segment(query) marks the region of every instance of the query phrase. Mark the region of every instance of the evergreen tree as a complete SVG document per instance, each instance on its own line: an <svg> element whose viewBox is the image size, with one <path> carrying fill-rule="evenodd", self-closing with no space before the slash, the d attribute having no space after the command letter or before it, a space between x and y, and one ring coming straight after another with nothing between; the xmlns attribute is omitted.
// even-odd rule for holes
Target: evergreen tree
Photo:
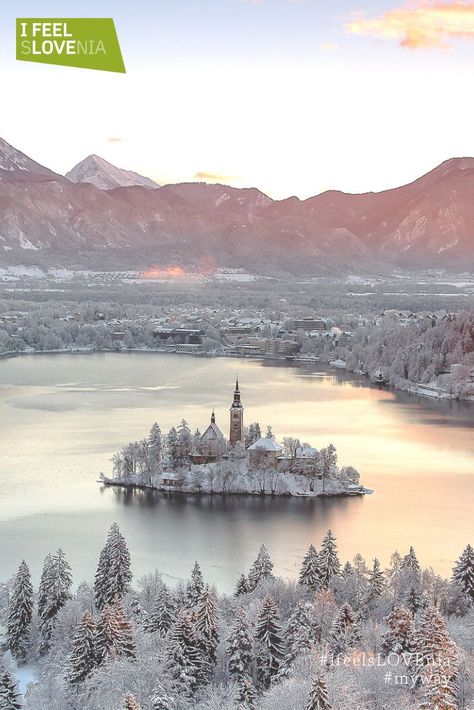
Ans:
<svg viewBox="0 0 474 710"><path fill-rule="evenodd" d="M144 630L149 633L158 633L162 636L166 635L176 620L176 607L175 602L167 586L163 583L159 588L155 597L152 609L144 623Z"/></svg>
<svg viewBox="0 0 474 710"><path fill-rule="evenodd" d="M403 559L401 565L401 569L410 571L416 573L420 573L420 565L416 556L414 548L410 546L409 552Z"/></svg>
<svg viewBox="0 0 474 710"><path fill-rule="evenodd" d="M449 637L445 622L438 610L434 607L428 607L421 616L419 628L414 635L413 649L416 675L421 676L424 667L439 663L442 672L446 677L451 671L454 678L458 668L458 661L456 647Z"/></svg>
<svg viewBox="0 0 474 710"><path fill-rule="evenodd" d="M175 704L171 697L167 694L161 684L157 684L154 689L151 700L151 704L152 710L174 710Z"/></svg>
<svg viewBox="0 0 474 710"><path fill-rule="evenodd" d="M196 665L190 661L188 656L180 642L170 639L166 652L164 668L167 677L170 681L173 689L177 696L184 699L191 699L198 684L199 671Z"/></svg>
<svg viewBox="0 0 474 710"><path fill-rule="evenodd" d="M237 699L239 706L243 710L252 710L255 708L255 704L257 697L257 692L253 683L251 676L247 675L244 675L240 677L239 676L237 688L238 690Z"/></svg>
<svg viewBox="0 0 474 710"><path fill-rule="evenodd" d="M217 602L214 592L210 590L207 584L201 595L197 606L196 617L196 629L198 640L198 645L207 661L211 669L215 666L217 658L217 649L219 641L219 637L218 630L219 626Z"/></svg>
<svg viewBox="0 0 474 710"><path fill-rule="evenodd" d="M238 597L248 593L249 591L249 583L247 577L242 573L239 578L237 582L234 594L235 597Z"/></svg>
<svg viewBox="0 0 474 710"><path fill-rule="evenodd" d="M141 710L141 707L136 698L133 694L129 693L124 698L123 710Z"/></svg>
<svg viewBox="0 0 474 710"><path fill-rule="evenodd" d="M471 603L474 601L474 550L470 544L468 544L455 564L453 571L452 581L469 599Z"/></svg>
<svg viewBox="0 0 474 710"><path fill-rule="evenodd" d="M209 671L209 666L205 657L200 648L196 629L192 618L184 610L180 610L177 620L170 632L170 636L171 646L177 646L181 653L174 651L175 655L174 660L177 662L181 669L178 675L181 678L188 677L190 688L194 689L207 678Z"/></svg>
<svg viewBox="0 0 474 710"><path fill-rule="evenodd" d="M251 675L253 656L253 648L250 625L244 608L240 607L231 629L231 631L227 639L226 650L229 659L228 664L230 677L239 681L243 678Z"/></svg>
<svg viewBox="0 0 474 710"><path fill-rule="evenodd" d="M323 541L319 555L320 574L321 578L321 584L324 589L328 588L332 578L340 574L341 567L338 555L336 543L336 539L329 529Z"/></svg>
<svg viewBox="0 0 474 710"><path fill-rule="evenodd" d="M178 440L177 443L179 463L182 465L183 461L187 461L191 452L193 443L192 435L188 425L186 421L182 419L177 431L177 436Z"/></svg>
<svg viewBox="0 0 474 710"><path fill-rule="evenodd" d="M418 582L414 583L416 584L410 586L404 600L404 604L406 607L412 614L414 616L425 606L425 602L422 594L420 586Z"/></svg>
<svg viewBox="0 0 474 710"><path fill-rule="evenodd" d="M279 673L279 677L288 677L292 666L297 657L311 649L314 641L313 628L311 616L313 609L310 604L300 601L297 604L289 620L286 628L285 639L288 650Z"/></svg>
<svg viewBox="0 0 474 710"><path fill-rule="evenodd" d="M382 651L387 657L391 652L399 654L411 651L414 639L414 629L412 616L408 610L401 606L395 606L392 611L385 620L387 626L387 630L382 639Z"/></svg>
<svg viewBox="0 0 474 710"><path fill-rule="evenodd" d="M268 687L272 678L278 673L284 654L284 645L279 613L276 604L270 595L266 595L263 600L258 614L255 632L255 637L258 644L257 661L258 677L260 682L264 687Z"/></svg>
<svg viewBox="0 0 474 710"><path fill-rule="evenodd" d="M20 710L22 706L19 697L17 685L13 678L7 669L0 664L0 710Z"/></svg>
<svg viewBox="0 0 474 710"><path fill-rule="evenodd" d="M179 458L178 435L175 427L172 427L168 433L166 437L166 448L168 457L172 466L176 466Z"/></svg>
<svg viewBox="0 0 474 710"><path fill-rule="evenodd" d="M273 578L272 569L273 571L273 564L269 555L267 548L262 544L256 559L251 568L248 576L249 586L249 590L251 591L255 590L259 583L265 579Z"/></svg>
<svg viewBox="0 0 474 710"><path fill-rule="evenodd" d="M376 557L374 560L373 567L368 573L368 587L366 601L367 610L373 609L377 600L383 593L385 586L385 578L380 566L380 563Z"/></svg>
<svg viewBox="0 0 474 710"><path fill-rule="evenodd" d="M311 544L303 560L303 561L299 577L299 584L302 585L307 586L310 591L315 592L321 588L321 579L319 565L319 556L317 551L313 545Z"/></svg>
<svg viewBox="0 0 474 710"><path fill-rule="evenodd" d="M325 678L322 673L318 673L314 679L307 704L305 710L331 710L331 705L329 700Z"/></svg>
<svg viewBox="0 0 474 710"><path fill-rule="evenodd" d="M457 693L455 684L451 681L445 681L442 667L438 668L434 667L431 671L428 678L424 678L422 699L418 710L459 710L460 706L457 700Z"/></svg>
<svg viewBox="0 0 474 710"><path fill-rule="evenodd" d="M163 451L163 444L160 426L155 422L150 431L147 442L148 449L148 453L152 470L156 470L160 465L162 461Z"/></svg>
<svg viewBox="0 0 474 710"><path fill-rule="evenodd" d="M346 579L351 576L354 570L353 567L349 561L347 561L344 566L342 570L341 575L344 579Z"/></svg>
<svg viewBox="0 0 474 710"><path fill-rule="evenodd" d="M25 662L26 658L31 626L33 606L33 591L29 569L25 561L22 561L15 579L12 593L8 610L7 633L7 639L9 647L13 657L20 663Z"/></svg>
<svg viewBox="0 0 474 710"><path fill-rule="evenodd" d="M99 610L103 609L106 604L112 604L117 596L122 597L128 591L132 577L130 563L130 556L126 542L120 532L118 525L115 522L110 529L106 543L100 554L99 562L95 578L94 589L95 601L96 605Z"/></svg>
<svg viewBox="0 0 474 710"><path fill-rule="evenodd" d="M97 664L100 665L110 658L115 658L118 656L117 647L117 639L119 632L117 627L115 615L111 605L105 605L102 610L96 625L96 635L95 652Z"/></svg>
<svg viewBox="0 0 474 710"><path fill-rule="evenodd" d="M360 640L360 636L357 619L352 608L349 604L344 604L340 609L339 613L334 626L331 646L334 654L341 654L345 653L350 649L356 647Z"/></svg>
<svg viewBox="0 0 474 710"><path fill-rule="evenodd" d="M138 626L144 627L148 620L149 616L146 611L141 604L137 594L133 593L130 598L129 606L130 610L131 616L135 621Z"/></svg>
<svg viewBox="0 0 474 710"><path fill-rule="evenodd" d="M117 654L120 656L134 659L136 656L136 647L133 637L132 626L125 612L122 600L117 598L113 606L113 611L115 618L115 626L117 630L117 636L115 646L117 650Z"/></svg>
<svg viewBox="0 0 474 710"><path fill-rule="evenodd" d="M52 555L48 554L44 561L41 578L38 589L38 597L37 602L38 616L42 619L44 608L45 608L48 597L51 575L52 559Z"/></svg>
<svg viewBox="0 0 474 710"><path fill-rule="evenodd" d="M83 616L73 640L72 651L69 658L67 672L67 679L69 683L76 684L84 681L92 672L96 664L96 655L95 640L96 624L90 612L86 611Z"/></svg>
<svg viewBox="0 0 474 710"><path fill-rule="evenodd" d="M42 581L44 587L41 591L41 612L39 612L39 632L40 636L38 649L40 654L45 654L49 649L51 636L53 631L57 616L59 611L71 597L72 576L70 566L67 561L63 551L60 549L53 555L47 557L48 562L43 570Z"/></svg>
<svg viewBox="0 0 474 710"><path fill-rule="evenodd" d="M196 561L192 570L190 580L188 583L186 590L188 605L191 607L197 606L204 587L204 580L200 566L197 561Z"/></svg>

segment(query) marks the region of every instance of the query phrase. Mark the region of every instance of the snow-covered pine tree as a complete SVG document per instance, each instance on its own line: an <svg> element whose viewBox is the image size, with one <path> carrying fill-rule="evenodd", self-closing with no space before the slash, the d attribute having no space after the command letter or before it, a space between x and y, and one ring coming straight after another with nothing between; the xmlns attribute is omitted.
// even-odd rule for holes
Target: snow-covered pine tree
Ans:
<svg viewBox="0 0 474 710"><path fill-rule="evenodd" d="M373 567L368 572L368 586L365 604L366 610L373 609L377 600L383 593L385 586L385 580L383 572L382 572L379 560L376 557L373 562Z"/></svg>
<svg viewBox="0 0 474 710"><path fill-rule="evenodd" d="M352 564L348 561L347 561L344 566L342 570L341 575L344 579L346 579L351 576L354 570Z"/></svg>
<svg viewBox="0 0 474 710"><path fill-rule="evenodd" d="M123 710L141 710L141 707L135 696L131 693L128 693L125 697L123 707L122 705Z"/></svg>
<svg viewBox="0 0 474 710"><path fill-rule="evenodd" d="M273 571L273 565L270 556L266 547L262 544L256 559L253 564L248 575L249 589L251 591L255 590L259 583L265 579L273 578L272 569Z"/></svg>
<svg viewBox="0 0 474 710"><path fill-rule="evenodd" d="M422 699L418 707L419 710L459 710L460 706L458 702L455 684L451 681L445 681L442 667L437 668L435 667L430 670L428 678L424 678Z"/></svg>
<svg viewBox="0 0 474 710"><path fill-rule="evenodd" d="M136 593L132 593L130 597L129 604L129 608L131 616L135 622L139 626L143 628L149 617L146 611L141 604L138 596Z"/></svg>
<svg viewBox="0 0 474 710"><path fill-rule="evenodd" d="M317 551L313 545L311 544L303 560L303 561L299 576L299 584L307 587L312 592L318 591L321 587L321 582L319 564L319 556Z"/></svg>
<svg viewBox="0 0 474 710"><path fill-rule="evenodd" d="M152 426L147 441L149 458L152 470L157 470L162 462L163 450L163 444L160 426L155 422Z"/></svg>
<svg viewBox="0 0 474 710"><path fill-rule="evenodd" d="M412 614L402 606L396 605L385 621L387 628L382 640L382 651L387 656L391 653L401 654L405 652L410 652L412 648L414 640L414 628Z"/></svg>
<svg viewBox="0 0 474 710"><path fill-rule="evenodd" d="M25 662L26 658L30 633L33 607L33 591L29 569L25 561L22 562L16 575L8 610L7 633L7 642L13 657L20 663Z"/></svg>
<svg viewBox="0 0 474 710"><path fill-rule="evenodd" d="M404 598L404 604L406 607L412 614L414 617L425 605L425 601L423 597L421 589L418 583L414 583L416 584L410 586L408 591Z"/></svg>
<svg viewBox="0 0 474 710"><path fill-rule="evenodd" d="M169 696L161 684L158 683L154 688L151 700L151 706L152 710L174 710L176 706L173 699Z"/></svg>
<svg viewBox="0 0 474 710"><path fill-rule="evenodd" d="M49 651L51 637L58 613L71 596L72 576L70 566L62 549L58 549L56 553L50 556L46 569L43 569L44 581L44 590L42 590L42 597L41 612L39 615L39 641L38 650L41 656Z"/></svg>
<svg viewBox="0 0 474 710"><path fill-rule="evenodd" d="M238 597L248 593L249 591L249 583L247 577L242 573L238 579L234 593L234 597Z"/></svg>
<svg viewBox="0 0 474 710"><path fill-rule="evenodd" d="M217 650L219 642L219 623L217 601L214 592L206 585L199 599L196 612L196 629L198 640L198 646L206 659L211 670L214 668L217 660Z"/></svg>
<svg viewBox="0 0 474 710"><path fill-rule="evenodd" d="M247 675L239 676L237 687L237 700L239 704L238 707L244 710L254 710L257 697L257 692L253 683L251 676Z"/></svg>
<svg viewBox="0 0 474 710"><path fill-rule="evenodd" d="M197 677L199 674L194 664L190 661L181 644L173 639L169 639L166 652L164 666L164 670L166 677L170 682L174 692L179 698L190 700L193 696L194 692L198 685Z"/></svg>
<svg viewBox="0 0 474 710"><path fill-rule="evenodd" d="M331 706L328 695L326 681L322 673L320 671L315 677L313 681L308 701L305 710L331 710Z"/></svg>
<svg viewBox="0 0 474 710"><path fill-rule="evenodd" d="M276 603L270 595L266 595L263 600L257 618L255 633L255 638L257 642L256 656L258 677L260 684L264 687L269 687L271 680L279 671L285 652L280 617Z"/></svg>
<svg viewBox="0 0 474 710"><path fill-rule="evenodd" d="M253 656L253 648L250 624L245 609L241 606L236 616L226 643L226 652L228 656L228 665L230 677L238 681L243 678L251 675Z"/></svg>
<svg viewBox="0 0 474 710"><path fill-rule="evenodd" d="M412 572L419 573L420 571L420 565L415 552L414 547L410 546L409 552L403 559L401 563L401 570L408 570Z"/></svg>
<svg viewBox="0 0 474 710"><path fill-rule="evenodd" d="M2 665L0 665L0 710L21 710L22 705L19 699L19 695L17 685L9 671Z"/></svg>
<svg viewBox="0 0 474 710"><path fill-rule="evenodd" d="M72 650L68 660L66 677L69 683L73 685L84 681L92 672L96 664L96 641L95 637L96 627L95 621L91 613L87 611L84 614L73 639Z"/></svg>
<svg viewBox="0 0 474 710"><path fill-rule="evenodd" d="M204 587L204 581L201 569L199 563L196 561L192 570L190 579L187 585L186 591L187 595L187 599L189 607L193 607L197 605Z"/></svg>
<svg viewBox="0 0 474 710"><path fill-rule="evenodd" d="M310 603L299 601L296 606L288 621L285 634L285 641L288 649L279 672L279 677L288 677L291 667L298 656L311 649L312 645L314 641L311 614L314 610Z"/></svg>
<svg viewBox="0 0 474 710"><path fill-rule="evenodd" d="M321 582L321 586L326 589L328 588L333 577L340 575L341 568L336 543L336 538L329 529L325 537L324 537L319 555L319 565Z"/></svg>
<svg viewBox="0 0 474 710"><path fill-rule="evenodd" d="M116 644L119 632L117 626L115 614L111 605L107 605L102 608L100 616L96 622L95 649L96 661L99 666L110 658L114 658L118 656Z"/></svg>
<svg viewBox="0 0 474 710"><path fill-rule="evenodd" d="M470 544L468 544L455 564L452 577L452 583L456 585L469 599L471 603L474 602L474 550Z"/></svg>
<svg viewBox="0 0 474 710"><path fill-rule="evenodd" d="M132 627L125 612L122 600L118 596L113 605L113 611L115 618L115 627L117 630L117 635L115 645L118 655L123 657L135 659L136 655L136 648L133 636Z"/></svg>
<svg viewBox="0 0 474 710"><path fill-rule="evenodd" d="M179 463L181 464L189 459L189 455L192 450L193 441L191 431L186 420L182 419L178 428L177 433L178 439L177 443Z"/></svg>
<svg viewBox="0 0 474 710"><path fill-rule="evenodd" d="M154 600L152 610L144 622L144 630L148 633L158 633L162 636L166 635L176 620L176 616L177 612L174 598L169 591L168 587L163 583L158 589L157 593Z"/></svg>
<svg viewBox="0 0 474 710"><path fill-rule="evenodd" d="M414 635L413 652L414 670L417 676L421 676L427 666L432 666L435 662L441 670L444 676L451 675L453 679L458 673L459 663L456 645L449 637L444 619L436 608L431 606L426 609L421 616L419 628Z"/></svg>
<svg viewBox="0 0 474 710"><path fill-rule="evenodd" d="M100 554L99 562L95 578L94 589L95 601L96 605L99 610L103 609L106 604L112 604L117 596L122 597L128 591L132 577L130 563L130 554L125 539L121 534L118 526L115 522L110 529L106 543Z"/></svg>
<svg viewBox="0 0 474 710"><path fill-rule="evenodd" d="M339 613L336 619L332 636L331 647L334 655L346 653L348 650L356 647L360 640L360 636L358 624L356 616L351 606L346 603L340 608Z"/></svg>
<svg viewBox="0 0 474 710"><path fill-rule="evenodd" d="M209 666L206 658L200 649L196 629L192 617L183 610L178 613L177 620L170 632L170 645L177 646L181 649L184 661L180 659L179 653L175 658L176 662L180 663L182 667L182 671L190 681L190 687L193 689L203 682L209 675Z"/></svg>
<svg viewBox="0 0 474 710"><path fill-rule="evenodd" d="M44 609L48 596L51 575L50 571L52 564L52 555L48 554L45 558L38 590L37 604L38 616L42 618Z"/></svg>
<svg viewBox="0 0 474 710"><path fill-rule="evenodd" d="M170 462L173 467L177 465L179 454L178 439L178 435L175 427L171 427L166 437L166 450L168 458Z"/></svg>

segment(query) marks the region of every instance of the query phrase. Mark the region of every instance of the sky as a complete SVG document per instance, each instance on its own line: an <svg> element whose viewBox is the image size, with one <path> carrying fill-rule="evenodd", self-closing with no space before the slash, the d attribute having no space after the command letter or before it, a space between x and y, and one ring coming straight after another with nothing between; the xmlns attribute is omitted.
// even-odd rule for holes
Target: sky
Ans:
<svg viewBox="0 0 474 710"><path fill-rule="evenodd" d="M31 157L62 174L90 153L97 153L114 164L144 174L162 184L194 180L225 183L238 187L257 187L276 199L296 195L303 199L331 188L352 192L378 191L410 182L448 158L474 155L472 70L474 55L474 1L336 0L118 0L98 1L6 0L0 4L0 136ZM122 74L21 62L15 60L15 17L37 17L113 17L127 72Z"/></svg>

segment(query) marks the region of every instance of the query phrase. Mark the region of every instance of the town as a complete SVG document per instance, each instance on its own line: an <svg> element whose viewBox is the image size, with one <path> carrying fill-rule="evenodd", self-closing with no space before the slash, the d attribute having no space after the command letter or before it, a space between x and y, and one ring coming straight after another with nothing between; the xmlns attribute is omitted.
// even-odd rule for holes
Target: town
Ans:
<svg viewBox="0 0 474 710"><path fill-rule="evenodd" d="M193 435L185 419L177 428L173 427L164 437L158 424L153 425L147 438L124 446L113 458L113 478L101 474L101 483L132 488L150 488L169 493L193 493L303 496L307 497L361 495L373 492L361 485L359 472L351 466L337 467L337 449L331 444L319 450L292 437L285 437L282 444L277 441L269 425L264 436L257 421L244 427L244 411L239 382L237 377L230 410L228 440L217 424L214 410L211 415L209 424L203 433L198 430Z"/></svg>

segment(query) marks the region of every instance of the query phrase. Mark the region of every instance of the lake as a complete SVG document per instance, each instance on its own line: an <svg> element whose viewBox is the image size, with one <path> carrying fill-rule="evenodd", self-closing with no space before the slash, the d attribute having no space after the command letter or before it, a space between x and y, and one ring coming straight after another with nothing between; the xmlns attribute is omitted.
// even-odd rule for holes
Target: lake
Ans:
<svg viewBox="0 0 474 710"><path fill-rule="evenodd" d="M129 544L136 578L158 567L169 581L187 577L195 559L199 560L207 579L228 592L241 571L247 571L262 542L268 546L278 574L292 579L297 575L301 559L310 543L318 545L328 527L335 532L343 561L360 551L369 562L376 554L385 565L396 548L404 555L412 543L422 563L447 576L466 543L473 543L474 477L474 406L469 403L434 401L371 386L364 378L318 366L148 353L34 355L0 359L0 413L2 454L0 458L0 580L12 575L23 557L29 563L37 583L44 556L62 546L72 566L76 584L92 577L110 524L117 520ZM277 438L292 434L320 448L331 442L337 446L340 464L358 467L362 482L376 492L363 498L338 498L321 500L236 497L168 498L154 494L101 487L97 482L99 471L110 472L112 454L126 442L144 437L155 420L165 432L184 417L193 429L206 427L214 406L218 425L228 436L228 412L238 369L246 422L259 421L263 430L270 423Z"/></svg>

